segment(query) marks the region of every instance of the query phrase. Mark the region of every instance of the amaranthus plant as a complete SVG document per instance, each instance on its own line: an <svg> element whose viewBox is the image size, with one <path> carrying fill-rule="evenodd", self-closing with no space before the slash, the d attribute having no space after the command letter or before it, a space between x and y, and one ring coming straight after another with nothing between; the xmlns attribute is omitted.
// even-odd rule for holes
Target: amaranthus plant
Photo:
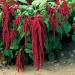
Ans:
<svg viewBox="0 0 75 75"><path fill-rule="evenodd" d="M16 65L16 69L19 71L23 71L24 69L24 65L30 63L34 64L34 68L35 66L36 70L39 70L41 66L44 62L44 59L51 61L55 60L60 62L59 55L61 54L59 54L63 49L65 45L65 42L67 45L67 40L68 40L68 43L72 41L75 41L75 2L74 0L70 1L62 0L64 1L58 0L23 0L0 0L0 34L0 50L2 50L5 57L5 58L7 57L8 59L6 61L11 62L12 64L13 59ZM11 60L9 61L9 57ZM68 38L67 39L63 39L66 38Z"/></svg>

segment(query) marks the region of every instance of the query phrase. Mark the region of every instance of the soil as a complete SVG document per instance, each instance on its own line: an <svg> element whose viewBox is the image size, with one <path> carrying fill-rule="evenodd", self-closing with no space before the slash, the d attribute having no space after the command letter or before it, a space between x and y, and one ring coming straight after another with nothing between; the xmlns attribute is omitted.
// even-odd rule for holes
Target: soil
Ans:
<svg viewBox="0 0 75 75"><path fill-rule="evenodd" d="M30 65L26 66L25 65L25 69L24 72L17 72L15 66L5 66L7 67L3 66L0 66L0 75L75 75L75 63L73 63L72 59L68 59L67 61L62 61L59 63L45 62L41 69L38 71L35 70L33 66Z"/></svg>

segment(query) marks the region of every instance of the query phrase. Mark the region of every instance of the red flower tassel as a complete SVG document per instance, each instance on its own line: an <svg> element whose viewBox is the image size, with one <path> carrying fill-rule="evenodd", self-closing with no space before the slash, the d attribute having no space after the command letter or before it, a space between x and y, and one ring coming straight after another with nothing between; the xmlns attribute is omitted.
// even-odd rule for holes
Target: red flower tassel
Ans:
<svg viewBox="0 0 75 75"><path fill-rule="evenodd" d="M16 59L16 69L19 73L19 71L23 71L24 70L25 60L24 50L20 50L22 51L19 51Z"/></svg>
<svg viewBox="0 0 75 75"><path fill-rule="evenodd" d="M51 17L50 18L49 21L50 19L52 29L56 29L58 26L58 22L55 16Z"/></svg>
<svg viewBox="0 0 75 75"><path fill-rule="evenodd" d="M55 38L55 31L58 26L58 22L56 18L56 16L52 16L54 17L50 17L49 21L51 22L51 27L53 30L53 34Z"/></svg>
<svg viewBox="0 0 75 75"><path fill-rule="evenodd" d="M16 36L16 30L13 28L10 33L10 43L12 43L12 42Z"/></svg>
<svg viewBox="0 0 75 75"><path fill-rule="evenodd" d="M24 21L23 27L23 31L25 34L25 47L26 45L26 38L27 32L31 31L30 30L31 22L31 17L27 17Z"/></svg>
<svg viewBox="0 0 75 75"><path fill-rule="evenodd" d="M8 23L8 19L5 19L2 32L3 44L4 42L6 50L8 47L9 49L9 36Z"/></svg>
<svg viewBox="0 0 75 75"><path fill-rule="evenodd" d="M20 24L20 22L21 16L17 16L15 20L13 21L14 23L14 27L15 27Z"/></svg>
<svg viewBox="0 0 75 75"><path fill-rule="evenodd" d="M48 7L48 15L56 14L57 10L56 12L56 9L50 7L49 9Z"/></svg>
<svg viewBox="0 0 75 75"><path fill-rule="evenodd" d="M41 16L37 17L33 17L35 18L32 20L32 27L31 25L32 33L32 47L33 53L34 63L34 67L38 70L41 66L43 64L44 58L44 54L43 47L45 40L43 42L43 40L46 36L45 37L46 33L44 36L44 32L45 32L47 31L43 31L45 26L44 23L44 22Z"/></svg>
<svg viewBox="0 0 75 75"><path fill-rule="evenodd" d="M9 28L8 27L10 18L9 20L9 7L8 9L9 6L7 1L4 5L2 17L3 27L2 34L3 42L5 45L6 50L8 47L9 49Z"/></svg>

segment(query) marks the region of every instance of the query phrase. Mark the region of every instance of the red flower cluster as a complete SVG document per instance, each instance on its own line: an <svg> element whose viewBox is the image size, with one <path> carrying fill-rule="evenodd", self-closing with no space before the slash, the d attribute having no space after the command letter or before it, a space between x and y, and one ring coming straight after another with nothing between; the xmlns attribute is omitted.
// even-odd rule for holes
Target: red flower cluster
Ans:
<svg viewBox="0 0 75 75"><path fill-rule="evenodd" d="M25 55L24 50L20 50L18 53L16 60L16 69L19 73L19 71L23 71L24 69L25 61L25 57L24 53Z"/></svg>
<svg viewBox="0 0 75 75"><path fill-rule="evenodd" d="M25 31L25 47L26 45L26 38L27 32L31 31L30 30L31 22L31 17L27 17L24 21L23 28L24 33Z"/></svg>
<svg viewBox="0 0 75 75"><path fill-rule="evenodd" d="M50 17L49 21L50 19L52 29L56 29L58 26L58 22L56 18L56 16L52 16L54 17Z"/></svg>
<svg viewBox="0 0 75 75"><path fill-rule="evenodd" d="M5 20L2 33L3 41L3 42L5 45L6 50L8 47L9 49L9 34L8 23L8 19L5 19Z"/></svg>
<svg viewBox="0 0 75 75"><path fill-rule="evenodd" d="M68 8L67 3L68 2L64 1L61 8L60 9L60 13L65 16L66 15L70 14L69 13L69 6Z"/></svg>
<svg viewBox="0 0 75 75"><path fill-rule="evenodd" d="M58 0L56 0L56 4L59 5L60 3L60 1Z"/></svg>
<svg viewBox="0 0 75 75"><path fill-rule="evenodd" d="M15 20L13 21L14 23L14 27L20 24L20 22L21 16L17 16Z"/></svg>
<svg viewBox="0 0 75 75"><path fill-rule="evenodd" d="M13 28L10 33L10 43L12 43L12 42L16 36L16 30Z"/></svg>
<svg viewBox="0 0 75 75"><path fill-rule="evenodd" d="M23 30L25 33L25 45L26 43L26 36L27 32L29 32L30 30L32 37L32 49L34 61L34 65L37 70L38 70L43 63L44 59L44 55L43 46L46 39L46 29L45 24L43 18L44 17L38 16L39 17L36 16L32 18L31 17L27 17L24 21Z"/></svg>
<svg viewBox="0 0 75 75"><path fill-rule="evenodd" d="M0 4L4 3L3 2L3 0L0 0Z"/></svg>
<svg viewBox="0 0 75 75"><path fill-rule="evenodd" d="M49 20L51 23L51 27L53 30L53 34L55 38L55 31L58 26L58 22L56 18L56 16L52 16L54 17L50 17Z"/></svg>
<svg viewBox="0 0 75 75"><path fill-rule="evenodd" d="M46 31L45 27L46 29L45 24L42 17L40 16L38 17L34 17L34 19L32 21L31 32L32 30L32 48L34 61L34 65L37 70L38 70L43 63L44 59L44 56L43 45L45 41L46 37Z"/></svg>
<svg viewBox="0 0 75 75"><path fill-rule="evenodd" d="M48 7L48 15L51 15L56 13L56 9L50 7L49 9Z"/></svg>
<svg viewBox="0 0 75 75"><path fill-rule="evenodd" d="M3 26L2 34L3 42L5 45L6 50L8 47L9 49L9 44L12 42L16 35L16 34L14 27L10 33L9 29L10 17L10 15L11 13L13 17L14 15L15 8L11 7L10 9L9 6L8 2L5 2L3 10L2 18ZM19 18L18 17L18 19L19 19Z"/></svg>
<svg viewBox="0 0 75 75"><path fill-rule="evenodd" d="M5 44L5 48L9 48L9 28L8 27L10 18L9 20L9 7L8 9L9 6L7 2L4 4L4 5L2 17L3 25L3 29L2 33L3 43Z"/></svg>

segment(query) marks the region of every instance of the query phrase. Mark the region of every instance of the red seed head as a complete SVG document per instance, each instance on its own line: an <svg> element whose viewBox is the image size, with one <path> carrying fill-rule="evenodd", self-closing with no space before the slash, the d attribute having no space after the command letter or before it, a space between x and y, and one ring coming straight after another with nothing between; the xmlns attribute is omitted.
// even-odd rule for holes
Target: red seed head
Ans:
<svg viewBox="0 0 75 75"><path fill-rule="evenodd" d="M14 23L14 27L20 24L20 22L21 16L17 16L15 20L13 21Z"/></svg>
<svg viewBox="0 0 75 75"><path fill-rule="evenodd" d="M10 33L10 43L12 43L12 42L16 36L16 30L13 28Z"/></svg>
<svg viewBox="0 0 75 75"><path fill-rule="evenodd" d="M58 0L56 0L56 4L59 5L60 3L60 1Z"/></svg>
<svg viewBox="0 0 75 75"><path fill-rule="evenodd" d="M55 16L51 17L50 18L49 21L50 19L52 29L56 29L58 26L58 22Z"/></svg>
<svg viewBox="0 0 75 75"><path fill-rule="evenodd" d="M35 16L32 21L31 31L32 33L32 45L33 55L34 61L34 65L37 70L39 70L40 66L43 64L44 58L44 54L43 47L45 40L43 42L43 40L45 36L44 37L45 33L44 35L45 31L45 24L43 18L44 17L39 16Z"/></svg>
<svg viewBox="0 0 75 75"><path fill-rule="evenodd" d="M5 14L9 14L9 6L8 2L5 2L3 9L3 13Z"/></svg>
<svg viewBox="0 0 75 75"><path fill-rule="evenodd" d="M51 15L56 13L56 9L52 8L49 8L48 10L48 14Z"/></svg>
<svg viewBox="0 0 75 75"><path fill-rule="evenodd" d="M24 50L20 50L22 51L19 51L17 56L16 59L16 68L18 72L21 71L23 71L24 70L25 60Z"/></svg>
<svg viewBox="0 0 75 75"><path fill-rule="evenodd" d="M65 16L66 15L70 14L69 13L69 6L68 8L67 3L68 2L64 1L61 8L60 9L60 13Z"/></svg>

